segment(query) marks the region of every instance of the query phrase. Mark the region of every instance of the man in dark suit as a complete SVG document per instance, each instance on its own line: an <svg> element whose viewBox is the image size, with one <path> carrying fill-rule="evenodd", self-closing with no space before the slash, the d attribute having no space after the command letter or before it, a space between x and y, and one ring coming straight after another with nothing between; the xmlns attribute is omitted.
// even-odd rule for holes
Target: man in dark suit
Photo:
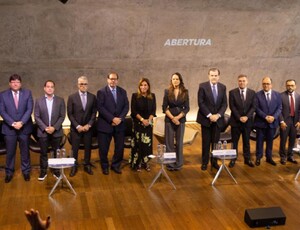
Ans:
<svg viewBox="0 0 300 230"><path fill-rule="evenodd" d="M276 92L277 91L272 90L272 81L270 77L263 77L262 84L263 90L256 93L257 104L254 125L256 129L256 160L255 164L258 166L260 165L260 161L263 156L263 147L264 139L266 142L266 162L274 166L277 164L272 160L273 139L274 135L279 124L279 117L281 113L282 107L282 102L280 93Z"/></svg>
<svg viewBox="0 0 300 230"><path fill-rule="evenodd" d="M238 76L238 88L233 89L229 93L229 104L231 111L231 116L229 122L231 126L231 132L233 147L238 152L238 144L240 136L242 133L243 144L243 148L244 164L245 164L251 167L255 167L253 163L250 156L250 135L251 129L253 122L253 115L255 111L256 107L256 94L254 90L247 88L248 82L247 76L243 74ZM236 159L230 161L229 167L234 167Z"/></svg>
<svg viewBox="0 0 300 230"><path fill-rule="evenodd" d="M55 87L55 83L51 80L47 80L44 84L44 89L45 95L40 98L36 100L34 112L35 121L38 127L37 134L39 140L39 144L41 149L40 162L40 175L38 179L39 181L43 181L47 177L48 158L48 154L47 156L49 146L51 146L54 152L54 157L56 157L56 153L57 149L59 149L63 134L62 124L65 118L66 111L64 99L55 95L54 96ZM59 176L59 170L54 170L54 176L58 178Z"/></svg>
<svg viewBox="0 0 300 230"><path fill-rule="evenodd" d="M293 150L297 134L297 128L300 129L300 95L295 92L296 86L296 82L293 78L286 81L286 92L281 93L282 103L282 112L280 116L280 128L281 126L280 135L280 159L281 157L280 163L284 165L286 164L286 160L297 165L297 161L293 158ZM289 138L287 152L286 150L286 146L287 138Z"/></svg>
<svg viewBox="0 0 300 230"><path fill-rule="evenodd" d="M87 91L88 89L88 80L86 76L82 76L78 78L78 91L75 93L69 96L67 104L67 113L69 118L71 122L71 138L73 155L75 159L75 166L71 168L70 176L73 177L77 173L78 167L78 152L80 144L82 138L84 145L84 171L88 173L89 175L93 175L90 162L91 154L92 136L93 132L92 127L95 121L96 115L96 96Z"/></svg>
<svg viewBox="0 0 300 230"><path fill-rule="evenodd" d="M209 156L210 148L213 149L214 143L217 143L220 137L220 133L221 129L224 124L224 114L227 107L226 86L220 83L219 82L220 73L219 69L215 68L211 68L208 72L209 81L200 84L198 92L198 104L199 108L197 116L197 122L201 124L202 136L202 164L201 169L206 171L209 160ZM213 160L212 165L214 168L218 169L219 167L216 161L217 160Z"/></svg>
<svg viewBox="0 0 300 230"><path fill-rule="evenodd" d="M107 155L108 155L109 148L112 137L114 138L115 147L111 165L111 169L116 173L120 174L122 173L120 168L123 157L124 149L125 127L125 117L128 112L129 108L129 104L126 91L122 88L117 85L119 77L117 73L110 73L107 77L108 85L101 89L97 93L97 99L98 121L97 126L98 134L99 150L99 154L101 162L102 171L104 175L109 175L109 164Z"/></svg>
<svg viewBox="0 0 300 230"><path fill-rule="evenodd" d="M31 167L30 163L29 144L29 137L32 131L32 122L31 115L33 108L33 100L31 91L26 89L21 88L21 83L22 81L20 76L16 74L9 77L9 83L10 89L7 90L1 93L0 102L0 113L4 121L2 128L2 134L4 134L7 151L6 162L6 166L5 173L6 171L5 183L8 183L12 180L15 169L15 159L17 142L19 142L19 146L21 155L21 168L25 182L30 180L30 171Z"/></svg>

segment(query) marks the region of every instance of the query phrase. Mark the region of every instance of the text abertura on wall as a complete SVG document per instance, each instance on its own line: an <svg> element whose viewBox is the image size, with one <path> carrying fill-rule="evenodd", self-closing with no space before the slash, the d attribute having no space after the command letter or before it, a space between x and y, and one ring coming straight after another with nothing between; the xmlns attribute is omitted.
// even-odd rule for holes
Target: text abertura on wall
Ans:
<svg viewBox="0 0 300 230"><path fill-rule="evenodd" d="M171 39L167 39L164 44L164 46L211 46L212 44L212 40L210 39L203 39L205 38L196 39L178 38L175 38Z"/></svg>

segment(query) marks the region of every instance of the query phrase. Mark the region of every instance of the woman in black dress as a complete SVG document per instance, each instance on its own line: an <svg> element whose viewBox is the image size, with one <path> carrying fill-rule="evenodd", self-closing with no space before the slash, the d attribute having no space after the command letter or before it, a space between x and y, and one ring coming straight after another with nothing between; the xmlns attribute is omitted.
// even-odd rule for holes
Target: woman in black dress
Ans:
<svg viewBox="0 0 300 230"><path fill-rule="evenodd" d="M166 114L165 119L165 134L166 152L176 152L176 163L167 165L167 169L171 171L180 170L183 165L183 140L184 132L185 128L186 116L190 109L189 104L189 98L188 91L184 85L183 79L180 73L174 73L171 77L169 88L165 90L162 108L164 113Z"/></svg>
<svg viewBox="0 0 300 230"><path fill-rule="evenodd" d="M156 112L156 101L155 94L151 93L149 80L146 78L142 78L139 82L138 88L138 92L132 94L131 103L131 116L133 120L133 133L131 147L132 145L131 155L130 153L129 161L131 168L140 171L143 167L146 171L150 171L150 167L148 163L149 159L148 156L153 153L152 148L152 134L153 128L152 126L153 122L153 118Z"/></svg>

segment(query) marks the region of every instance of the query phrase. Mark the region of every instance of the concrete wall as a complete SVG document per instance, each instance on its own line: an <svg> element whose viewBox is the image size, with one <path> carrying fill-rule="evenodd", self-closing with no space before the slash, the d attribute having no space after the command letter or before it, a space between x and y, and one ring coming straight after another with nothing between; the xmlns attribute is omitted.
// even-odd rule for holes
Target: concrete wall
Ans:
<svg viewBox="0 0 300 230"><path fill-rule="evenodd" d="M90 91L96 94L97 90L105 85L107 73L115 69L120 75L119 85L126 89L130 100L131 94L136 91L138 81L143 75L151 80L153 92L158 96L158 114L161 114L161 106L164 88L168 86L171 74L178 71L183 75L185 84L190 93L191 111L187 119L194 120L197 110L197 92L199 83L207 80L207 70L211 67L219 67L221 71L221 81L227 85L228 91L236 86L236 76L242 72L248 75L251 87L258 91L261 87L261 78L266 74L274 79L274 89L280 91L284 90L284 81L289 78L299 79L300 65L300 48L299 44L300 28L300 0L294 0L183 0L113 0L109 1L99 0L70 0L65 5L56 0L0 0L0 90L7 89L9 76L13 73L19 73L23 78L23 86L31 89L35 98L43 94L43 82L49 78L57 82L56 94L62 96L67 100L68 95L76 90L76 78L84 74L90 79ZM184 40L177 40L177 46L168 45L172 40L167 39L205 39L205 45L180 45Z"/></svg>

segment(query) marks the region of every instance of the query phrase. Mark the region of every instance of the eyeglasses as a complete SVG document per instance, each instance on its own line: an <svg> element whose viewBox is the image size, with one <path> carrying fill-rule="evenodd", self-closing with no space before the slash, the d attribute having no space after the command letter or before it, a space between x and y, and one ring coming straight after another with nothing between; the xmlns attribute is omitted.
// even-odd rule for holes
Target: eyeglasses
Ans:
<svg viewBox="0 0 300 230"><path fill-rule="evenodd" d="M112 81L117 81L119 79L117 78L107 78Z"/></svg>
<svg viewBox="0 0 300 230"><path fill-rule="evenodd" d="M271 83L261 83L264 85L271 85Z"/></svg>
<svg viewBox="0 0 300 230"><path fill-rule="evenodd" d="M87 83L80 83L77 85L83 86L87 86L89 84Z"/></svg>

